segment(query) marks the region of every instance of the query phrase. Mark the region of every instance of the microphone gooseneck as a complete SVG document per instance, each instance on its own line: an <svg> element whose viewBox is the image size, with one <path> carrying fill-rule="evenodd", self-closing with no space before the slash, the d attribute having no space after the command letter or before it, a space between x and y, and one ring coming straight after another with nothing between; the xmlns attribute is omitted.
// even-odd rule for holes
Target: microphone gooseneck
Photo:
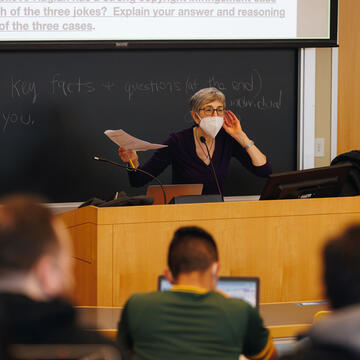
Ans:
<svg viewBox="0 0 360 360"><path fill-rule="evenodd" d="M216 183L219 194L220 194L221 198L223 198L223 197L219 184L217 176L212 160L209 149L207 145L207 144L206 140L204 136L200 136L200 141L205 144L205 145L208 155L214 176Z"/></svg>
<svg viewBox="0 0 360 360"><path fill-rule="evenodd" d="M155 180L159 185L162 191L164 200L164 204L167 204L166 193L162 184L159 179L150 173L141 169L137 168L130 168L126 166L113 161L95 156L94 155L93 160L104 162L107 163L117 166L118 166L125 169L130 172L140 172L147 175L148 176Z"/></svg>

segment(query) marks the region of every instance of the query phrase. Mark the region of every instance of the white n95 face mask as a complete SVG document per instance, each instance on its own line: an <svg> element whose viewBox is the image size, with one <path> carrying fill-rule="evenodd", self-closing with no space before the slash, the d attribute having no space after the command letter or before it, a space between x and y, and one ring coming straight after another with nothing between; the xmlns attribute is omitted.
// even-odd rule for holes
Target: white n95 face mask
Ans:
<svg viewBox="0 0 360 360"><path fill-rule="evenodd" d="M207 118L202 118L199 125L202 130L208 135L214 138L215 138L218 133L222 127L223 125L223 117L205 117Z"/></svg>

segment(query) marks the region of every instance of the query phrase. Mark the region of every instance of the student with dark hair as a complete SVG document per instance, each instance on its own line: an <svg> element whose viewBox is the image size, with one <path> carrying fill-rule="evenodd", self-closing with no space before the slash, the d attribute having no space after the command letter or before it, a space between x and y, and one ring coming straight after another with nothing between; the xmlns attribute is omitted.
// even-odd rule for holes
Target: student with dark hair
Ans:
<svg viewBox="0 0 360 360"><path fill-rule="evenodd" d="M211 264L217 265L218 259L218 253L216 244L211 235L202 229L195 227L185 227L177 230L170 245L168 253L168 263L169 269L166 274L168 278L178 278L180 273L190 273L194 271L203 272L210 267Z"/></svg>
<svg viewBox="0 0 360 360"><path fill-rule="evenodd" d="M261 359L275 359L277 355L268 330L264 327L261 319L257 311L244 301L227 297L223 294L216 291L219 268L218 253L216 243L210 234L198 227L183 227L176 231L170 245L168 253L168 270L164 273L167 278L174 285L170 291L133 295L126 304L119 323L118 340L124 356L128 358L133 354L135 359L173 360L180 359L225 359L237 360L241 354L245 354L248 358Z"/></svg>
<svg viewBox="0 0 360 360"><path fill-rule="evenodd" d="M0 335L2 342L9 344L111 344L111 342L95 333L83 330L76 325L75 311L67 300L73 285L72 262L72 251L69 235L62 221L53 215L49 209L39 203L37 199L24 196L13 196L1 201L0 210Z"/></svg>
<svg viewBox="0 0 360 360"><path fill-rule="evenodd" d="M316 360L320 359L333 360L354 360L360 358L360 225L354 225L347 229L344 233L337 237L330 240L325 246L323 252L324 274L324 280L326 295L333 310L332 314L315 324L308 333L295 353L283 357L284 360Z"/></svg>

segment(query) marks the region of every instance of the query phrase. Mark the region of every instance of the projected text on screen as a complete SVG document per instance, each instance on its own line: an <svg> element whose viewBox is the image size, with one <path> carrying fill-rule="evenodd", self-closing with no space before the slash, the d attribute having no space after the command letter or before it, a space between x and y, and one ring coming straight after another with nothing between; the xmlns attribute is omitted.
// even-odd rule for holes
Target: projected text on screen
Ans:
<svg viewBox="0 0 360 360"><path fill-rule="evenodd" d="M5 41L101 40L214 40L269 39L296 39L302 37L298 27L300 10L298 0L71 0L0 0L0 40ZM314 33L314 37L325 38L329 37L329 1L325 0L322 11L326 14L328 21L324 23L322 31Z"/></svg>

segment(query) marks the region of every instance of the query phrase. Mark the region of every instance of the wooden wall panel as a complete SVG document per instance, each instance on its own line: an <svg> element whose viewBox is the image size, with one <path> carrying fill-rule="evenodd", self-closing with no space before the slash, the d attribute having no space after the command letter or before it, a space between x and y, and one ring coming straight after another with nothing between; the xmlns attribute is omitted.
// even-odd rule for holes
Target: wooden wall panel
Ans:
<svg viewBox="0 0 360 360"><path fill-rule="evenodd" d="M338 153L346 152L355 149L360 149L360 53L360 23L359 19L360 9L360 0L339 0L339 74L338 129Z"/></svg>
<svg viewBox="0 0 360 360"><path fill-rule="evenodd" d="M311 300L318 300L324 298L321 283L321 249L326 240L344 226L360 219L359 214L342 216L322 214L317 215L286 217L271 217L259 219L212 219L193 222L162 224L158 223L141 225L137 224L118 225L114 227L114 256L117 260L114 266L114 276L118 278L114 285L114 306L122 306L129 295L135 292L156 290L156 283L157 277L166 267L166 260L168 245L172 235L178 226L197 225L203 227L213 235L218 244L221 266L221 275L255 276L261 277L261 296L260 301L264 303L284 301ZM130 238L127 234L133 234ZM142 233L141 237L136 235Z"/></svg>
<svg viewBox="0 0 360 360"><path fill-rule="evenodd" d="M113 306L113 291L114 285L113 276L114 272L113 263L113 225L98 225L97 242L97 257L96 259L97 279L99 279L97 287L97 304L102 304L102 306Z"/></svg>
<svg viewBox="0 0 360 360"><path fill-rule="evenodd" d="M69 228L73 243L74 268L75 280L75 286L74 299L76 304L83 305L97 305L97 286L96 261L97 253L96 249L97 237L97 226L94 224L84 224L80 223L80 225Z"/></svg>

